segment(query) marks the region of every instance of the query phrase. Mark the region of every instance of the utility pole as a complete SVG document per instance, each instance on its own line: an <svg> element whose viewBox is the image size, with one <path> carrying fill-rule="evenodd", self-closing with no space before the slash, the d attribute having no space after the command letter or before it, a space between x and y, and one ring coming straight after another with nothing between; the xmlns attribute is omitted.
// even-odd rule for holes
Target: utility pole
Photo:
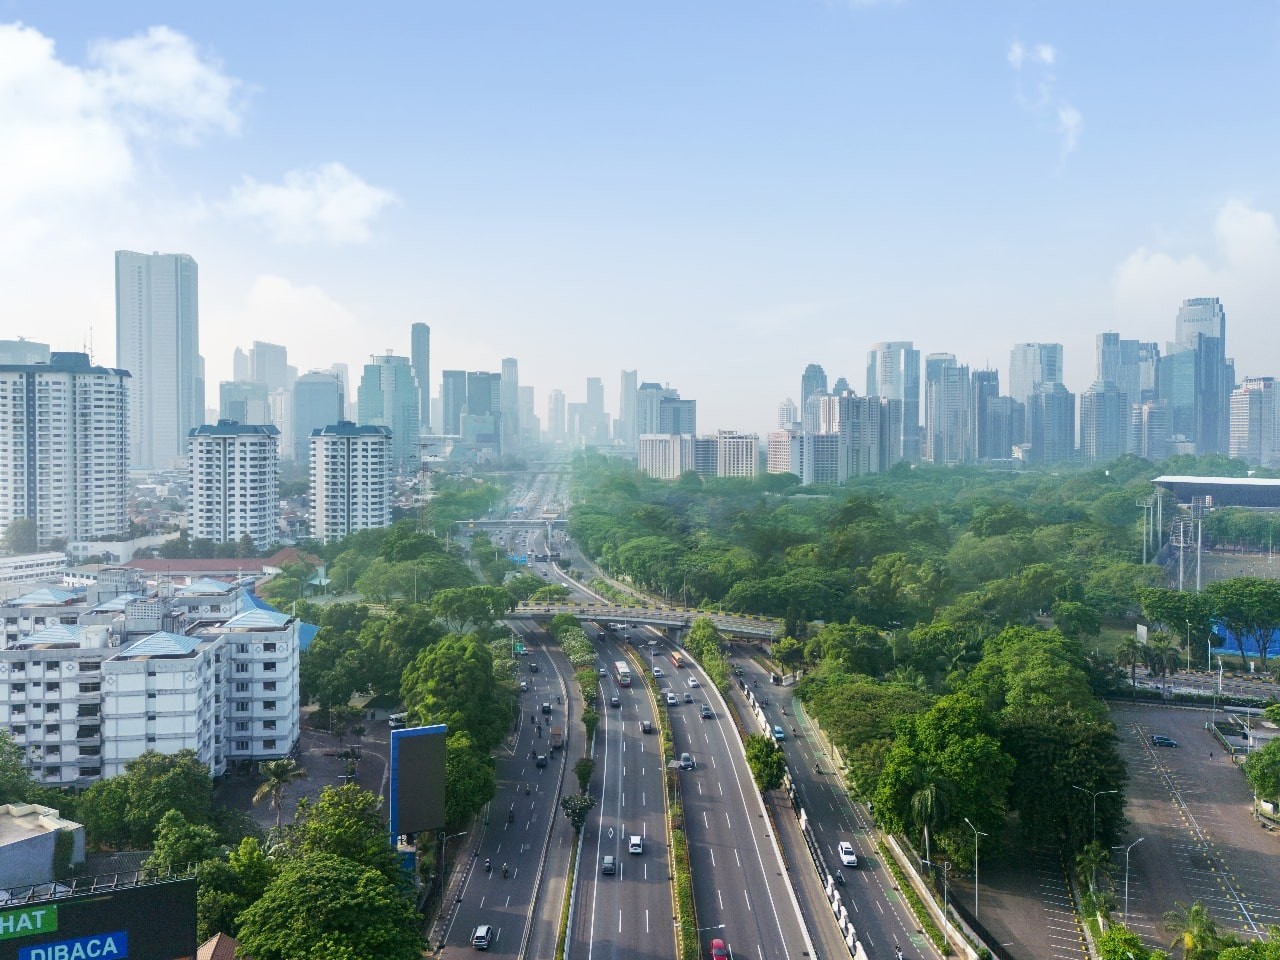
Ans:
<svg viewBox="0 0 1280 960"><path fill-rule="evenodd" d="M974 880L974 914L975 920L978 916L979 890L979 837L987 834L977 829L966 816L964 820L974 833L975 849Z"/></svg>
<svg viewBox="0 0 1280 960"><path fill-rule="evenodd" d="M1178 580L1178 591L1183 591L1185 587L1185 551L1187 547L1195 545L1192 529L1193 521L1187 518L1179 518L1172 532L1170 543L1179 549Z"/></svg>

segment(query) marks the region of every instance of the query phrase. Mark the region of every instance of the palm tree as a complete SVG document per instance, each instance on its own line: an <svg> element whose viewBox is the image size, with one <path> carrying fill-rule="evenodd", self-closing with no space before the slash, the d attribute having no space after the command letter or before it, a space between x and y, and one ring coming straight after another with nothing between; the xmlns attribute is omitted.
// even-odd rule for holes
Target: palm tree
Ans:
<svg viewBox="0 0 1280 960"><path fill-rule="evenodd" d="M281 814L281 800L285 789L290 783L307 777L307 771L293 759L286 758L278 760L265 761L260 764L260 771L264 779L255 792L252 799L254 806L269 797L270 804L276 811L276 828L280 828Z"/></svg>
<svg viewBox="0 0 1280 960"><path fill-rule="evenodd" d="M1161 639L1149 644L1143 649L1143 659L1151 674L1161 679L1163 689L1163 682L1168 676L1172 670L1176 669L1179 657L1177 649L1166 639Z"/></svg>
<svg viewBox="0 0 1280 960"><path fill-rule="evenodd" d="M1094 841L1085 846L1077 855L1075 861L1077 879L1083 884L1087 884L1093 893L1098 894L1098 873L1101 868L1104 880L1109 882L1113 865L1110 853L1101 843Z"/></svg>
<svg viewBox="0 0 1280 960"><path fill-rule="evenodd" d="M1136 666L1143 661L1143 647L1134 636L1127 636L1119 645L1116 651L1115 660L1120 666L1129 668L1131 675L1131 686L1136 688Z"/></svg>
<svg viewBox="0 0 1280 960"><path fill-rule="evenodd" d="M1216 954L1220 939L1215 922L1207 907L1200 900L1188 906L1176 903L1176 909L1163 915L1164 926L1176 935L1170 947L1182 946L1185 960L1211 960Z"/></svg>
<svg viewBox="0 0 1280 960"><path fill-rule="evenodd" d="M932 830L945 813L947 805L947 801L945 793L936 780L930 780L912 795L911 806L913 817L921 825L925 850L925 860L932 863L930 836Z"/></svg>

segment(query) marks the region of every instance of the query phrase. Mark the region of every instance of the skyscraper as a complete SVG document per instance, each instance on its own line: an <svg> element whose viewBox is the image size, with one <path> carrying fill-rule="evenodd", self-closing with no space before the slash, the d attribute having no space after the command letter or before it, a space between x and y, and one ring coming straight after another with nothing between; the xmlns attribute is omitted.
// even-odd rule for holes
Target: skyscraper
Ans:
<svg viewBox="0 0 1280 960"><path fill-rule="evenodd" d="M501 364L500 401L502 453L514 456L518 452L520 441L519 404L519 386L518 363L515 358L504 358Z"/></svg>
<svg viewBox="0 0 1280 960"><path fill-rule="evenodd" d="M440 426L442 433L449 436L459 436L461 431L460 420L463 411L467 404L467 372L460 370L445 370L442 375L442 387L441 398L443 414L443 422Z"/></svg>
<svg viewBox="0 0 1280 960"><path fill-rule="evenodd" d="M16 340L0 340L0 364L28 365L49 362L51 355L50 345L20 338Z"/></svg>
<svg viewBox="0 0 1280 960"><path fill-rule="evenodd" d="M522 444L527 448L531 447L539 443L541 438L541 422L535 411L535 395L533 386L521 385L519 389L519 419Z"/></svg>
<svg viewBox="0 0 1280 960"><path fill-rule="evenodd" d="M188 532L191 539L207 539L217 543L235 543L248 535L258 550L264 550L279 540L278 524L279 502L278 429L272 425L244 425L224 420L215 425L203 425L191 431L189 437L189 466L191 485L188 513Z"/></svg>
<svg viewBox="0 0 1280 960"><path fill-rule="evenodd" d="M1226 453L1229 442L1230 422L1230 395L1234 387L1234 364L1226 357L1225 312L1218 298L1194 298L1183 301L1176 318L1175 341L1168 345L1169 360L1175 355L1183 355L1167 365L1161 363L1162 382L1169 392L1160 394L1160 398L1170 400L1174 432L1194 441L1196 451L1201 454Z"/></svg>
<svg viewBox="0 0 1280 960"><path fill-rule="evenodd" d="M1146 401L1130 405L1130 451L1136 455L1158 464L1168 458L1171 432L1169 416L1169 404L1165 401Z"/></svg>
<svg viewBox="0 0 1280 960"><path fill-rule="evenodd" d="M0 364L0 506L0 538L16 519L34 520L37 548L44 548L53 540L91 540L118 537L129 530L128 497L127 371L93 366L87 354L53 352L46 364Z"/></svg>
<svg viewBox="0 0 1280 960"><path fill-rule="evenodd" d="M372 356L365 366L358 392L359 425L388 426L392 433L392 457L398 469L410 472L417 470L420 463L418 414L420 397L409 359L405 357L388 354Z"/></svg>
<svg viewBox="0 0 1280 960"><path fill-rule="evenodd" d="M1000 396L998 370L974 370L970 377L970 459L978 461L1007 458L1010 454L1008 445L1002 451L992 447L989 414L990 404Z"/></svg>
<svg viewBox="0 0 1280 960"><path fill-rule="evenodd" d="M260 424L271 423L268 393L265 384L252 381L222 382L219 386L219 402L218 419L234 420L239 423Z"/></svg>
<svg viewBox="0 0 1280 960"><path fill-rule="evenodd" d="M682 399L678 395L662 397L659 407L659 433L692 435L696 434L696 401L692 399Z"/></svg>
<svg viewBox="0 0 1280 960"><path fill-rule="evenodd" d="M920 409L921 395L920 372L920 355L911 342L882 342L874 345L868 355L866 395L902 401L900 440L893 440L891 446L901 449L901 458L911 463L920 459Z"/></svg>
<svg viewBox="0 0 1280 960"><path fill-rule="evenodd" d="M968 458L970 447L970 387L968 366L957 365L955 356L951 354L931 354L926 357L926 397L923 459L936 464L956 465Z"/></svg>
<svg viewBox="0 0 1280 960"><path fill-rule="evenodd" d="M293 408L292 424L295 460L302 465L309 462L314 444L312 439L316 430L345 421L340 383L337 377L329 373L315 371L299 377L292 392Z"/></svg>
<svg viewBox="0 0 1280 960"><path fill-rule="evenodd" d="M430 394L431 385L430 372L430 326L424 323L416 322L411 325L411 363L420 392L419 413L420 430L425 433L431 433Z"/></svg>
<svg viewBox="0 0 1280 960"><path fill-rule="evenodd" d="M791 430L799 420L799 415L797 406L793 400L789 397L780 403L778 408L777 425L780 430Z"/></svg>
<svg viewBox="0 0 1280 960"><path fill-rule="evenodd" d="M249 353L249 358L252 380L265 385L269 394L289 386L287 351L286 346L254 340Z"/></svg>
<svg viewBox="0 0 1280 960"><path fill-rule="evenodd" d="M385 426L358 426L344 421L313 430L309 437L311 535L324 542L344 537L358 530L385 527L391 524L394 474L391 431Z"/></svg>
<svg viewBox="0 0 1280 960"><path fill-rule="evenodd" d="M1009 395L1019 402L1029 406L1038 384L1062 383L1063 373L1063 346L1057 343L1023 343L1014 345L1011 352L1009 384Z"/></svg>
<svg viewBox="0 0 1280 960"><path fill-rule="evenodd" d="M186 455L188 432L204 419L203 366L199 352L198 269L195 260L186 254L143 254L127 251L116 251L116 343L117 367L128 370L132 378L128 389L130 464L135 470L169 466Z"/></svg>
<svg viewBox="0 0 1280 960"><path fill-rule="evenodd" d="M553 389L548 393L547 402L547 420L546 431L548 441L554 444L566 442L566 401L565 394L560 389Z"/></svg>
<svg viewBox="0 0 1280 960"><path fill-rule="evenodd" d="M1075 397L1061 382L1038 382L1028 410L1029 429L1030 459L1034 462L1046 465L1053 465L1072 461L1075 455L1076 409Z"/></svg>
<svg viewBox="0 0 1280 960"><path fill-rule="evenodd" d="M233 381L238 382L249 382L252 378L251 366L249 356L244 350L237 346L234 351L233 356Z"/></svg>
<svg viewBox="0 0 1280 960"><path fill-rule="evenodd" d="M589 377L586 381L586 422L583 426L584 439L589 443L600 445L609 442L608 418L604 408L604 387L602 379L597 377Z"/></svg>
<svg viewBox="0 0 1280 960"><path fill-rule="evenodd" d="M1280 461L1280 395L1275 377L1246 378L1240 387L1231 394L1230 456L1244 460L1254 466L1273 467Z"/></svg>
<svg viewBox="0 0 1280 960"><path fill-rule="evenodd" d="M636 370L622 370L620 380L619 426L615 439L625 445L634 447L636 440L638 379Z"/></svg>
<svg viewBox="0 0 1280 960"><path fill-rule="evenodd" d="M1123 455L1129 448L1130 418L1130 406L1125 395L1113 381L1095 381L1087 392L1080 396L1080 451L1082 460L1087 463L1107 463Z"/></svg>
<svg viewBox="0 0 1280 960"><path fill-rule="evenodd" d="M802 376L800 405L802 412L809 397L818 394L826 394L828 383L826 374L822 366L815 363L807 365Z"/></svg>

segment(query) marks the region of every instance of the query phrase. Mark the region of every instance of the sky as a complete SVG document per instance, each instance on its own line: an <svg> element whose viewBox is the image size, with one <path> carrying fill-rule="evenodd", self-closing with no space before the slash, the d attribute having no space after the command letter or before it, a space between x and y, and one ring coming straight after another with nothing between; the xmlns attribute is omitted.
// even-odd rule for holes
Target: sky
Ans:
<svg viewBox="0 0 1280 960"><path fill-rule="evenodd" d="M878 340L903 340L1006 375L1013 342L1063 342L1068 387L1083 391L1094 378L1096 333L1166 342L1183 297L1221 296L1239 376L1280 375L1280 7L1276 3L786 0L344 3L0 3L0 338L27 337L115 363L113 251L188 252L200 265L200 335L211 407L237 347L258 339L284 344L300 372L389 351L408 356L410 323L430 323L435 394L441 369L496 370L513 355L542 415L550 388L584 401L587 376L605 378L607 407L616 417L622 368L697 398L699 429L768 430L810 361L863 392L867 349Z"/></svg>

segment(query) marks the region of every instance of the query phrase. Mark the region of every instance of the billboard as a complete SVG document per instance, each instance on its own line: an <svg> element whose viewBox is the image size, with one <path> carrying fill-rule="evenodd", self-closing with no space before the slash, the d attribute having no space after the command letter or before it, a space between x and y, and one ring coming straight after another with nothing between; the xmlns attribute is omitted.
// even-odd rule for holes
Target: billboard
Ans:
<svg viewBox="0 0 1280 960"><path fill-rule="evenodd" d="M447 727L442 724L391 731L390 780L390 832L393 837L443 829L445 818L445 746Z"/></svg>
<svg viewBox="0 0 1280 960"><path fill-rule="evenodd" d="M0 907L0 960L188 960L196 955L196 882L195 877L29 902L19 905L12 902Z"/></svg>

